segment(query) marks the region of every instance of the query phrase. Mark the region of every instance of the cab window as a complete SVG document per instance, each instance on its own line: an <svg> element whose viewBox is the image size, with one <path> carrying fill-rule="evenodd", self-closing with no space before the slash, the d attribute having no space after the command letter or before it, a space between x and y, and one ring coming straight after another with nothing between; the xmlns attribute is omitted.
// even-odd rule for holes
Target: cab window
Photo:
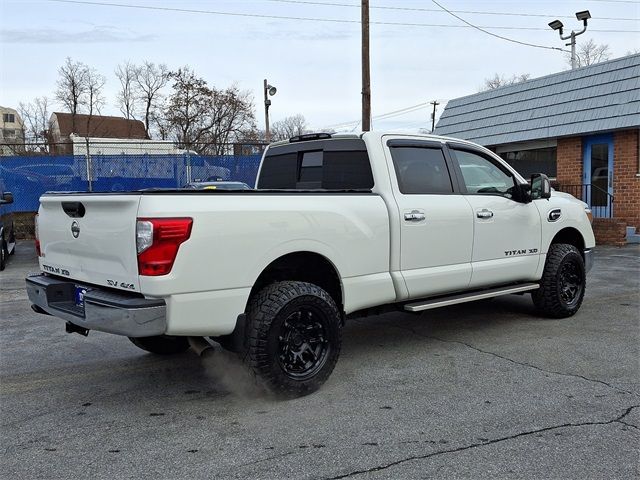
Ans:
<svg viewBox="0 0 640 480"><path fill-rule="evenodd" d="M442 149L438 148L407 146L392 146L390 149L397 177L399 191L404 194L445 194L454 192L450 176Z"/></svg>
<svg viewBox="0 0 640 480"><path fill-rule="evenodd" d="M514 177L508 172L503 169L487 158L479 154L464 150L452 149L461 171L464 183L468 194L491 195L496 195L503 196L507 198L513 198L516 184Z"/></svg>
<svg viewBox="0 0 640 480"><path fill-rule="evenodd" d="M334 149L298 151L278 154L279 147L274 147L265 158L263 162L258 183L258 189L285 189L356 190L370 190L374 184L373 177L368 155L364 143L361 150L340 150L339 141L335 141Z"/></svg>

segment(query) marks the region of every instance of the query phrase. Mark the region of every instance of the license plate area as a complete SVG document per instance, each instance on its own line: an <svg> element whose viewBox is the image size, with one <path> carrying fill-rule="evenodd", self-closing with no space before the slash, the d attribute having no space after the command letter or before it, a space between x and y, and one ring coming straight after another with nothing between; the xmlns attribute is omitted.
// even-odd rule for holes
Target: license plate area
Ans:
<svg viewBox="0 0 640 480"><path fill-rule="evenodd" d="M80 318L84 318L85 314L84 301L84 296L88 290L87 288L71 283L64 282L47 286L47 295L48 305L53 308L69 313Z"/></svg>
<svg viewBox="0 0 640 480"><path fill-rule="evenodd" d="M87 292L88 288L76 285L75 286L74 295L74 299L75 307L84 311L84 297Z"/></svg>

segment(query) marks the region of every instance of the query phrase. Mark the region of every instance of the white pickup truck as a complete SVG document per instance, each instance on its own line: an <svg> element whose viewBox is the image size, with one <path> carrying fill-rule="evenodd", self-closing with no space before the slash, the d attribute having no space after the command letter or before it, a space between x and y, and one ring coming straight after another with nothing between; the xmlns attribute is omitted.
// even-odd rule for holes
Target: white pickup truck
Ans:
<svg viewBox="0 0 640 480"><path fill-rule="evenodd" d="M331 374L341 349L341 328L347 318L394 309L412 312L508 294L530 292L540 314L557 318L573 315L581 306L595 243L588 206L569 195L553 191L545 175L533 175L530 184L491 151L471 143L450 138L369 132L349 135L309 134L270 145L264 155L254 190L151 190L122 193L48 193L42 196L37 225L37 247L42 274L26 278L28 295L35 311L66 319L67 331L86 334L90 329L127 336L140 348L161 355L188 350L190 337L207 338L237 352L264 385L283 396L300 396L316 390Z"/></svg>

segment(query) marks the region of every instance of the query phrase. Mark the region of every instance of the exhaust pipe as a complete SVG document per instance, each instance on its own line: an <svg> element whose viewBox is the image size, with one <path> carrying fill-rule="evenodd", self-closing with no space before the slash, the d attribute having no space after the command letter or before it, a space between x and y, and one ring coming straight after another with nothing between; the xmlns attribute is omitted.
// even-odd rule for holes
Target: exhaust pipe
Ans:
<svg viewBox="0 0 640 480"><path fill-rule="evenodd" d="M204 337L188 337L188 342L191 347L199 356L203 358L212 355L214 352L214 348L210 343L206 341Z"/></svg>
<svg viewBox="0 0 640 480"><path fill-rule="evenodd" d="M66 333L77 333L84 336L88 336L89 330L89 329L82 327L81 327L70 322L66 322L66 326L65 327Z"/></svg>

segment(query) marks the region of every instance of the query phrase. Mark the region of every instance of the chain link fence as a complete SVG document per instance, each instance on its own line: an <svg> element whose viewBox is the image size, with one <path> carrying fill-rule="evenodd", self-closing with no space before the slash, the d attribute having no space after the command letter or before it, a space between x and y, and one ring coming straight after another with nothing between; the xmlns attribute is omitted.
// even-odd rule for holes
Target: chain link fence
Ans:
<svg viewBox="0 0 640 480"><path fill-rule="evenodd" d="M265 145L256 143L240 144L230 144L221 149L219 145L216 150L230 153L223 155L207 155L198 153L211 151L208 145L190 145L187 149L171 142L161 142L130 140L113 142L101 141L77 141L60 144L12 146L11 150L0 157L0 179L4 185L4 190L14 193L13 212L38 211L39 197L46 191L114 192L154 188L180 188L189 182L227 180L244 182L253 188L260 161Z"/></svg>

